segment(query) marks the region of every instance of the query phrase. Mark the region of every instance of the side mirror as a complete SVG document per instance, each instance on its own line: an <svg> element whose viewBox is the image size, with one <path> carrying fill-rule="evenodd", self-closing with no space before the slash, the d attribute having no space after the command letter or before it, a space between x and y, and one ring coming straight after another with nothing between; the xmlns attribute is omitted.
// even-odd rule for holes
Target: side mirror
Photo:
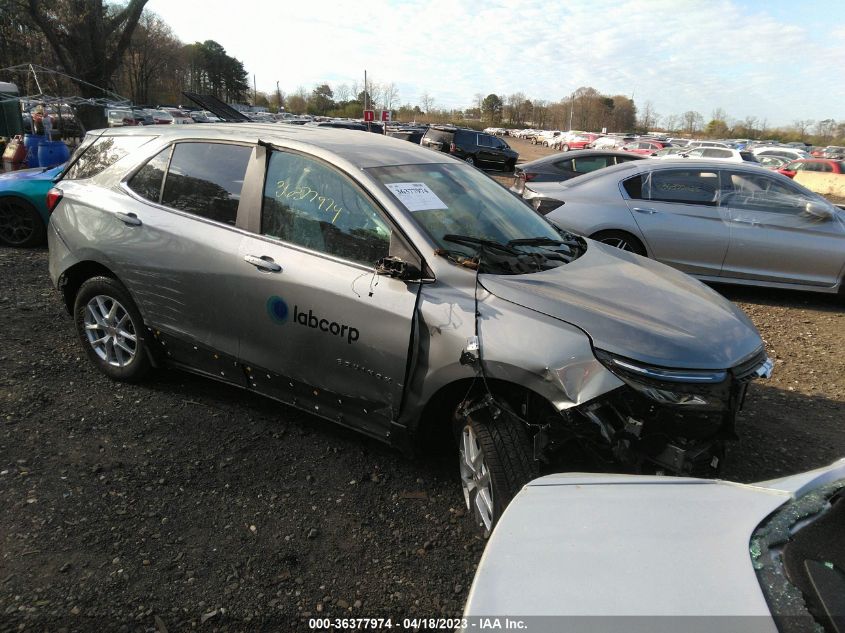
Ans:
<svg viewBox="0 0 845 633"><path fill-rule="evenodd" d="M390 277L402 280L417 280L421 278L421 271L415 266L395 256L388 256L379 260L376 266L376 274Z"/></svg>
<svg viewBox="0 0 845 633"><path fill-rule="evenodd" d="M822 221L830 220L833 216L833 211L825 204L819 202L811 201L805 205L805 212L815 219Z"/></svg>

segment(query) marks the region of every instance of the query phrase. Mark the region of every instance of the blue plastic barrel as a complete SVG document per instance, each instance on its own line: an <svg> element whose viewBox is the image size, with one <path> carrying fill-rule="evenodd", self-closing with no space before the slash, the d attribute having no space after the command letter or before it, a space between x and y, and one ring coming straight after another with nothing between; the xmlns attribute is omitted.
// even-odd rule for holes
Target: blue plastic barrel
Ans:
<svg viewBox="0 0 845 633"><path fill-rule="evenodd" d="M39 143L37 153L38 166L45 167L50 167L61 164L69 159L70 154L68 146L63 141L48 141L44 140Z"/></svg>
<svg viewBox="0 0 845 633"><path fill-rule="evenodd" d="M45 136L29 134L24 134L24 145L27 151L26 156L26 160L27 166L31 168L40 166L38 159L38 149L39 143L47 140Z"/></svg>

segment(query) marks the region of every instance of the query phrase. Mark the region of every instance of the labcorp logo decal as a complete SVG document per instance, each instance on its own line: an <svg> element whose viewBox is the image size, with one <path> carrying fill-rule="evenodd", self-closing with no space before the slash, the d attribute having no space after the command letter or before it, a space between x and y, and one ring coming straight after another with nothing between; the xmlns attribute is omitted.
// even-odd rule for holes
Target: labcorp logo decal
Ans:
<svg viewBox="0 0 845 633"><path fill-rule="evenodd" d="M293 316L293 321L300 325L346 339L349 345L359 339L360 334L357 328L319 317L309 308L307 312L299 310L298 305L294 305ZM267 311L272 320L280 324L286 323L289 315L289 307L281 297L271 296L266 303Z"/></svg>
<svg viewBox="0 0 845 633"><path fill-rule="evenodd" d="M278 323L283 323L287 321L289 310L287 304L281 297L275 296L271 296L267 301L266 305L267 311L272 320Z"/></svg>

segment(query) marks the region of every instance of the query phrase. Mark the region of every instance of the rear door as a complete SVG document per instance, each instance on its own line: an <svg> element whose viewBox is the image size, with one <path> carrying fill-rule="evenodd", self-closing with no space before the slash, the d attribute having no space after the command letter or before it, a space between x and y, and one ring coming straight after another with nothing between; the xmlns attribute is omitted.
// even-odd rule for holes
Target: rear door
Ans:
<svg viewBox="0 0 845 633"><path fill-rule="evenodd" d="M400 409L419 285L375 274L375 262L388 255L391 239L399 239L382 209L357 183L334 166L313 156L290 151L272 150L267 161L259 160L262 179L250 180L263 195L252 203L247 237L240 246L237 274L241 302L239 309L240 356L254 389L383 438Z"/></svg>
<svg viewBox="0 0 845 633"><path fill-rule="evenodd" d="M624 181L623 188L626 193L626 202L654 257L687 273L718 277L729 244L730 232L726 214L719 204L719 170L693 167L688 168L656 169Z"/></svg>
<svg viewBox="0 0 845 633"><path fill-rule="evenodd" d="M769 174L726 169L722 199L730 218L731 235L729 248L723 267L724 276L746 279L833 287L839 279L845 264L845 225L840 211L831 205L827 205L835 217L823 220L807 211L808 205L826 205L823 201L807 195L791 183Z"/></svg>
<svg viewBox="0 0 845 633"><path fill-rule="evenodd" d="M238 354L238 334L236 324L240 318L235 273L238 267L238 255L243 233L235 227L245 170L252 150L251 146L235 143L190 141L177 143L163 149L125 179L117 216L112 223L113 235L110 247L122 265L121 278L136 298L146 323L156 331L170 361L184 364L223 380L243 383L243 373L233 366Z"/></svg>

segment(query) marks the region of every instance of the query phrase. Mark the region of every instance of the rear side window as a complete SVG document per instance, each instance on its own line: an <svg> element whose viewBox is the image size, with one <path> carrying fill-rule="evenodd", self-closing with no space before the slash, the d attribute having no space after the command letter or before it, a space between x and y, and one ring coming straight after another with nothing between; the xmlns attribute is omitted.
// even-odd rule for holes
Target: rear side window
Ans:
<svg viewBox="0 0 845 633"><path fill-rule="evenodd" d="M431 127L425 134L425 139L446 144L450 144L454 137L454 132L443 130L439 130Z"/></svg>
<svg viewBox="0 0 845 633"><path fill-rule="evenodd" d="M680 170L662 170L651 172L644 184L645 197L650 200L714 206L717 202L719 189L719 176L717 172L710 170L684 169Z"/></svg>
<svg viewBox="0 0 845 633"><path fill-rule="evenodd" d="M153 136L101 136L88 146L80 155L64 175L63 180L74 180L90 178L100 173L134 150L151 140Z"/></svg>
<svg viewBox="0 0 845 633"><path fill-rule="evenodd" d="M639 175L628 179L623 182L623 187L629 196L633 199L642 199L642 189L643 177Z"/></svg>
<svg viewBox="0 0 845 633"><path fill-rule="evenodd" d="M602 157L585 157L573 159L575 168L574 171L581 173L588 173L608 166L608 160L612 161L612 158Z"/></svg>
<svg viewBox="0 0 845 633"><path fill-rule="evenodd" d="M252 151L250 147L230 144L216 143L186 142L175 145L164 185L161 204L219 222L234 225L236 220L238 204L248 161Z"/></svg>
<svg viewBox="0 0 845 633"><path fill-rule="evenodd" d="M165 172L170 158L172 147L171 145L157 154L152 158L131 178L127 184L130 189L142 197L152 202L159 203L161 198L161 189L163 182Z"/></svg>
<svg viewBox="0 0 845 633"><path fill-rule="evenodd" d="M754 154L750 152L745 151L741 151L740 156L743 161L754 162L759 162L758 158Z"/></svg>

